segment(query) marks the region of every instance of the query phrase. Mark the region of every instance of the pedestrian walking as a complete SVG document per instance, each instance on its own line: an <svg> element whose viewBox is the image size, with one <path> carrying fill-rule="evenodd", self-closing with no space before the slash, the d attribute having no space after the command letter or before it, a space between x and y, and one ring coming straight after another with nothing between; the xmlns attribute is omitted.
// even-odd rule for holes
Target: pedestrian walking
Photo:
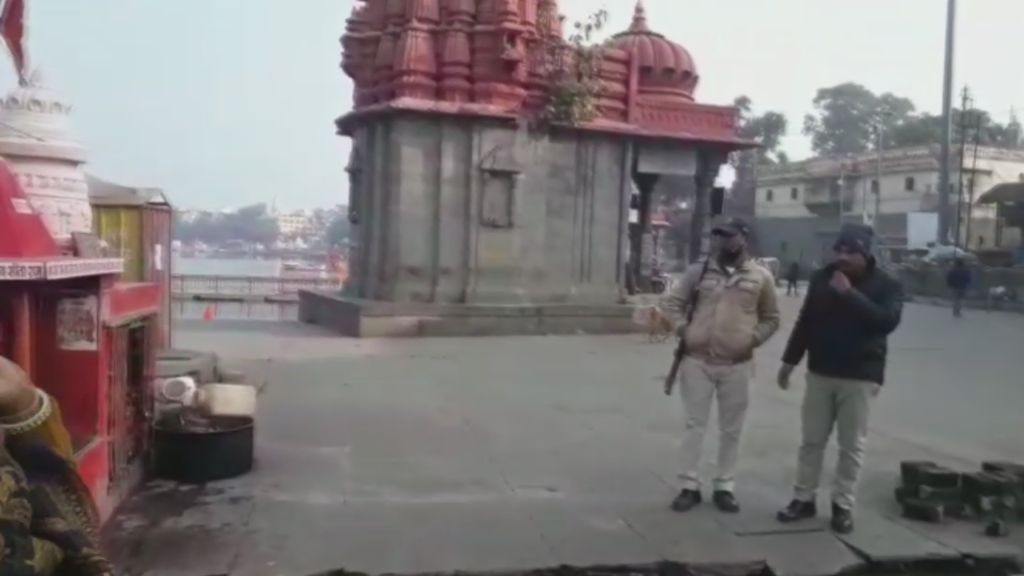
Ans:
<svg viewBox="0 0 1024 576"><path fill-rule="evenodd" d="M665 305L685 349L679 375L679 386L685 412L685 434L681 451L680 474L682 489L672 504L672 509L679 512L689 511L702 502L701 482L699 470L705 433L713 401L718 405L719 447L713 497L714 504L723 512L734 513L740 509L735 493L735 479L740 439L747 411L754 350L766 342L779 328L779 312L773 274L750 258L747 249L750 227L741 220L731 219L712 230L712 256L689 267L668 296Z"/></svg>
<svg viewBox="0 0 1024 576"><path fill-rule="evenodd" d="M972 282L972 275L970 270L962 259L957 258L954 262L953 266L948 273L946 279L947 286L952 290L953 300L953 315L958 318L962 316L962 304L965 297L966 293Z"/></svg>
<svg viewBox="0 0 1024 576"><path fill-rule="evenodd" d="M799 262L793 261L788 268L786 275L787 284L786 295L789 296L799 296L798 285L801 272Z"/></svg>
<svg viewBox="0 0 1024 576"><path fill-rule="evenodd" d="M802 407L802 444L799 451L794 500L777 515L780 522L791 523L817 515L816 498L824 461L824 453L833 429L837 430L839 455L832 491L832 528L839 533L850 533L854 528L853 513L857 483L863 463L870 408L884 381L888 337L898 326L901 320L903 291L900 283L880 269L871 254L874 229L863 225L843 226L834 248L834 262L813 276L797 321L787 345L777 382L783 390L789 389L791 375L806 353L808 357L807 385Z"/></svg>

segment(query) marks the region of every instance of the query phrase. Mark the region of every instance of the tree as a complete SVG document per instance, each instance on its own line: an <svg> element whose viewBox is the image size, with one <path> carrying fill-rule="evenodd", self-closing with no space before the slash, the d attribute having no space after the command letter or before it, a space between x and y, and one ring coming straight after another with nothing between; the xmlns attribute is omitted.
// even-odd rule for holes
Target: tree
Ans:
<svg viewBox="0 0 1024 576"><path fill-rule="evenodd" d="M270 216L266 204L258 204L242 208L233 213L225 214L223 225L230 239L267 245L272 244L278 239L280 233L276 219Z"/></svg>
<svg viewBox="0 0 1024 576"><path fill-rule="evenodd" d="M234 212L226 213L200 213L190 222L179 222L175 229L177 238L183 241L190 242L198 241L210 244L222 244L229 241L240 241L253 244L271 245L278 239L279 229L276 220L270 216L265 205L260 204L242 208Z"/></svg>
<svg viewBox="0 0 1024 576"><path fill-rule="evenodd" d="M877 147L877 129L880 124L885 130L885 147L890 148L939 144L942 136L942 117L926 113L918 113L912 100L889 93L877 95L859 84L847 83L819 90L814 100L815 113L805 116L803 133L812 138L812 148L820 155L839 155L864 152ZM968 143L973 140L977 124L980 119L979 145L1009 148L1020 148L1021 126L1014 116L1006 126L994 121L989 113L979 109L968 109L965 125L962 110L953 109L954 142L959 142L963 136L960 132L966 125Z"/></svg>
<svg viewBox="0 0 1024 576"><path fill-rule="evenodd" d="M567 41L557 34L543 34L535 57L539 59L542 73L549 87L548 100L541 118L549 122L577 125L589 122L598 115L597 101L603 88L599 76L602 58L602 45L594 40L607 22L609 15L603 8L588 16L586 20L574 22L572 33ZM552 21L560 16L556 13L546 11L539 15L541 30L557 30L561 26Z"/></svg>
<svg viewBox="0 0 1024 576"><path fill-rule="evenodd" d="M940 142L942 136L941 117L937 117L927 113L923 113L886 132L885 137L885 147L892 148L927 145Z"/></svg>
<svg viewBox="0 0 1024 576"><path fill-rule="evenodd" d="M1013 115L1005 126L993 120L987 111L976 109L967 110L966 115L959 109L954 109L952 113L953 140L959 143L963 137L968 143L972 143L977 135L979 145L1018 150L1021 146L1020 136L1022 127ZM910 118L886 134L886 147L919 146L937 144L942 140L942 117L924 113Z"/></svg>
<svg viewBox="0 0 1024 576"><path fill-rule="evenodd" d="M736 98L733 103L740 111L739 133L741 137L756 141L760 146L758 153L758 158L761 163L776 163L784 153L780 150L782 139L786 134L788 129L788 121L784 114L770 110L760 115L754 114L752 100L744 95Z"/></svg>
<svg viewBox="0 0 1024 576"><path fill-rule="evenodd" d="M803 133L811 138L814 151L823 155L840 155L864 152L874 148L878 124L883 125L887 131L894 131L911 118L915 110L913 102L908 99L888 93L879 96L860 84L849 82L832 87L819 89L813 101L815 112L804 117Z"/></svg>
<svg viewBox="0 0 1024 576"><path fill-rule="evenodd" d="M753 216L755 203L757 165L762 164L783 164L789 161L788 155L780 148L788 127L788 120L782 113L771 111L759 115L753 114L753 103L749 97L742 95L733 100L740 113L739 126L739 134L744 138L756 141L761 146L754 150L741 151L730 156L730 162L736 173L732 194L728 197L726 211L731 214L749 217Z"/></svg>

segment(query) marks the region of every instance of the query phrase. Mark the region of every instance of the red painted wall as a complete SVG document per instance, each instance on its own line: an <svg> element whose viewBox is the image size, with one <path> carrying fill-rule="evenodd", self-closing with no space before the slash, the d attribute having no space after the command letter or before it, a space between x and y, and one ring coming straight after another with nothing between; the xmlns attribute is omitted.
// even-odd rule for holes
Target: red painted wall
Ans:
<svg viewBox="0 0 1024 576"><path fill-rule="evenodd" d="M50 393L59 403L66 425L76 448L80 448L105 432L100 416L106 402L106 377L102 359L103 343L98 341L96 351L68 351L59 349L57 335L57 303L63 297L81 295L99 295L99 279L92 278L82 281L52 284L48 284L38 293L35 323L35 345L36 385Z"/></svg>

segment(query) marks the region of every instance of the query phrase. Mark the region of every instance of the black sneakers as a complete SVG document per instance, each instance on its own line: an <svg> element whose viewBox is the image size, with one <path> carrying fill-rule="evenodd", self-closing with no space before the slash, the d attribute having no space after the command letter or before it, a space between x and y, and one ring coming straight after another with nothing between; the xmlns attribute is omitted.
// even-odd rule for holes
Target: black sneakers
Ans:
<svg viewBox="0 0 1024 576"><path fill-rule="evenodd" d="M713 501L716 507L722 512L732 514L740 512L740 506L733 492L720 490L713 493Z"/></svg>
<svg viewBox="0 0 1024 576"><path fill-rule="evenodd" d="M673 511L683 513L691 510L703 502L702 495L700 491L688 489L683 489L672 503L671 507ZM741 510L739 504L733 493L728 491L715 491L711 500L719 511L726 513L737 513Z"/></svg>
<svg viewBox="0 0 1024 576"><path fill-rule="evenodd" d="M816 503L798 500L793 500L788 506L777 514L777 519L783 523L793 523L813 518L817 515ZM854 531L854 523L852 511L833 503L831 524L832 530L839 534L848 534Z"/></svg>
<svg viewBox="0 0 1024 576"><path fill-rule="evenodd" d="M699 491L687 489L683 489L672 503L671 508L673 511L681 513L688 512L697 506L702 503L702 496Z"/></svg>
<svg viewBox="0 0 1024 576"><path fill-rule="evenodd" d="M852 511L833 503L832 510L832 515L831 526L834 531L839 534L849 534L853 532L854 528L854 523Z"/></svg>
<svg viewBox="0 0 1024 576"><path fill-rule="evenodd" d="M812 501L808 502L794 499L788 506L777 514L777 519L783 523L793 523L808 519L813 518L817 515L816 503Z"/></svg>

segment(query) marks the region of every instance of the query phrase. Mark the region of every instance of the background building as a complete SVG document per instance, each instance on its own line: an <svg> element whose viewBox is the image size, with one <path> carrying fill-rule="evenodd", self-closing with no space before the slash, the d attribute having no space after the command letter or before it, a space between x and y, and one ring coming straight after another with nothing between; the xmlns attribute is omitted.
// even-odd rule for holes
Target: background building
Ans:
<svg viewBox="0 0 1024 576"><path fill-rule="evenodd" d="M312 219L310 214L302 210L290 213L281 213L274 216L276 220L281 238L292 238L306 235L310 230L312 226Z"/></svg>
<svg viewBox="0 0 1024 576"><path fill-rule="evenodd" d="M821 157L782 165L760 166L755 201L759 245L763 254L787 261L798 260L807 265L819 260L829 250L840 223L863 222L874 225L883 244L899 247L923 247L935 238L938 206L939 148L923 146L883 151L881 157L875 152L838 157ZM960 244L973 249L1009 248L1019 245L1019 231L1004 231L993 207L978 205L974 200L997 184L1024 180L1024 151L982 147L966 153L963 176L963 200L958 209L959 184L955 173L951 195L953 231L959 230Z"/></svg>

